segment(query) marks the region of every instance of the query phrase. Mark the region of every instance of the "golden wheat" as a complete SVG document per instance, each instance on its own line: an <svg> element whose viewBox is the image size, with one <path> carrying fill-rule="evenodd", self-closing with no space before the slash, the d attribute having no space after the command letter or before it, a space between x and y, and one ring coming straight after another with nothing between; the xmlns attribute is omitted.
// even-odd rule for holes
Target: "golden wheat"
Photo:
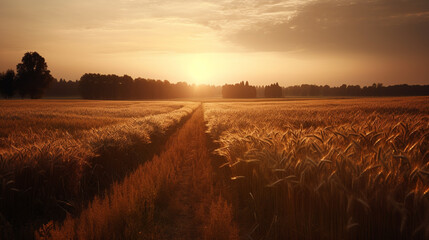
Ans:
<svg viewBox="0 0 429 240"><path fill-rule="evenodd" d="M429 98L402 98L281 102L257 103L216 103L206 104L205 112L210 134L218 141L219 147L216 152L227 160L223 167L231 170L231 183L237 193L236 208L246 232L250 237L268 239L422 239L429 236Z"/></svg>
<svg viewBox="0 0 429 240"><path fill-rule="evenodd" d="M0 152L0 179L2 183L1 192L1 214L14 226L16 234L28 233L32 234L32 230L22 232L18 226L32 224L37 225L49 218L62 219L66 213L78 211L83 200L91 199L95 194L102 194L112 182L120 179L150 157L162 144L168 134L172 131L192 113L199 104L180 102L109 102L73 101L68 102L56 101L2 101L2 114L7 119L0 121L12 129L4 130L8 135L2 138L2 148ZM11 126L8 119L14 119L20 124ZM86 117L89 123L81 122ZM23 234L20 238L28 238ZM114 120L102 120L110 118Z"/></svg>
<svg viewBox="0 0 429 240"><path fill-rule="evenodd" d="M111 190L102 198L96 197L80 215L74 218L69 215L64 224L49 222L35 234L42 239L181 239L203 239L234 240L238 239L238 232L232 218L231 206L221 197L214 194L212 172L204 132L203 110L199 108L182 128L169 139L160 155L142 165L121 182L114 184Z"/></svg>

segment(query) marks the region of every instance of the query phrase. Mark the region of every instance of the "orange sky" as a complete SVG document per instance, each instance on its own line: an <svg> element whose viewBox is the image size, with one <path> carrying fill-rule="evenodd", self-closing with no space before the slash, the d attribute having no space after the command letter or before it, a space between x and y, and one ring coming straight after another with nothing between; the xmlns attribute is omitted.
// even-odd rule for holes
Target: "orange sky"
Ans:
<svg viewBox="0 0 429 240"><path fill-rule="evenodd" d="M54 77L75 80L87 72L121 74L159 79L167 79L172 82L185 81L192 83L222 84L248 80L252 84L260 85L278 82L284 86L306 83L324 85L356 84L365 85L380 82L386 85L403 83L414 84L429 84L429 0L360 0L354 1L324 0L320 1L304 0L219 0L215 1L177 0L37 0L0 0L0 71L15 67L26 51L37 51L45 58Z"/></svg>

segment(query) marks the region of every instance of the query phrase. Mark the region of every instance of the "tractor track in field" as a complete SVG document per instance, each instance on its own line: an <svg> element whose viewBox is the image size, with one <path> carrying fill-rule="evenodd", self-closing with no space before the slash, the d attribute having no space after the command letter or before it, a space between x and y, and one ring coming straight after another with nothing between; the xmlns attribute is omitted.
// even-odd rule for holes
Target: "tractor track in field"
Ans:
<svg viewBox="0 0 429 240"><path fill-rule="evenodd" d="M53 225L53 230L40 239L160 239L176 239L180 240L201 239L233 240L238 238L238 231L232 215L231 205L223 199L216 178L209 151L202 104L189 117L187 121L168 138L160 153L139 167L122 181L114 184L104 197L95 199L78 217L68 219L61 225Z"/></svg>
<svg viewBox="0 0 429 240"><path fill-rule="evenodd" d="M161 214L161 222L167 223L162 234L164 239L197 239L203 224L196 217L197 208L200 207L203 201L201 194L195 191L195 184L200 183L199 187L208 188L208 185L202 186L204 182L199 177L196 173L195 167L201 164L200 161L208 161L204 164L210 164L209 158L199 158L199 154L207 156L207 151L204 132L204 123L202 107L201 105L192 115L186 124L192 125L191 129L184 126L177 131L187 131L187 149L184 151L180 151L181 161L177 164L178 178L166 209Z"/></svg>
<svg viewBox="0 0 429 240"><path fill-rule="evenodd" d="M213 217L211 212L214 202L219 201L226 202L219 196L220 192L219 187L216 183L215 171L212 166L211 156L208 145L210 144L207 140L206 132L206 127L204 119L203 106L201 105L193 114L189 122L192 127L186 126L179 130L187 131L189 141L186 149L182 156L182 161L176 166L179 173L174 191L167 208L163 214L167 224L163 235L163 239L176 239L180 240L197 239L232 239L236 236L235 232L231 234L228 232L220 234L220 238L213 236L226 229L216 229L213 233ZM226 216L226 219L216 219L215 221L224 220L227 225L231 216ZM166 220L170 218L171 221Z"/></svg>

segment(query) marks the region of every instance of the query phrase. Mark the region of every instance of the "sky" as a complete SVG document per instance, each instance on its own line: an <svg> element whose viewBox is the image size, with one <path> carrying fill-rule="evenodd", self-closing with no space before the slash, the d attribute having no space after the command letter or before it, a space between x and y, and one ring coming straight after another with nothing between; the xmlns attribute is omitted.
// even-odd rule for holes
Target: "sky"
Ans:
<svg viewBox="0 0 429 240"><path fill-rule="evenodd" d="M402 84L429 84L429 0L277 0L67 0L0 0L0 71L15 68L25 52L36 51L44 57L53 76L58 79L77 80L85 73L114 74L165 80L172 82L185 81L189 83L218 85L246 81L253 85L264 85L276 82L283 86L310 84L337 86L343 84L364 86L379 82L385 85Z"/></svg>

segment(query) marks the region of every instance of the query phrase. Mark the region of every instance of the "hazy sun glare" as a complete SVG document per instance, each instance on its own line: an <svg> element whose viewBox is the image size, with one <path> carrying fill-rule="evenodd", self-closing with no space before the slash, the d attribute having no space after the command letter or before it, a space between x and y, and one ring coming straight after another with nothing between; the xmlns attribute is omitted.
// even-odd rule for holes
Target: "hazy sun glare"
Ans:
<svg viewBox="0 0 429 240"><path fill-rule="evenodd" d="M213 78L215 69L215 67L212 61L208 58L201 55L191 56L188 65L188 72L190 79L190 83L200 84L204 84L208 83L213 82Z"/></svg>
<svg viewBox="0 0 429 240"><path fill-rule="evenodd" d="M287 0L271 1L249 0L220 0L216 1L206 0L144 0L140 1L122 0L67 1L53 0L1 0L0 8L0 71L13 69L26 51L37 51L45 58L54 77L76 80L85 73L127 74L131 76L165 80L173 82L186 81L190 83L222 84L243 81L259 85L277 82L284 86L307 83L323 85L358 84L364 85L380 82L387 84L420 84L429 82L429 68L425 67L429 61L429 17L429 1L422 0L386 1L381 0L337 1Z"/></svg>

